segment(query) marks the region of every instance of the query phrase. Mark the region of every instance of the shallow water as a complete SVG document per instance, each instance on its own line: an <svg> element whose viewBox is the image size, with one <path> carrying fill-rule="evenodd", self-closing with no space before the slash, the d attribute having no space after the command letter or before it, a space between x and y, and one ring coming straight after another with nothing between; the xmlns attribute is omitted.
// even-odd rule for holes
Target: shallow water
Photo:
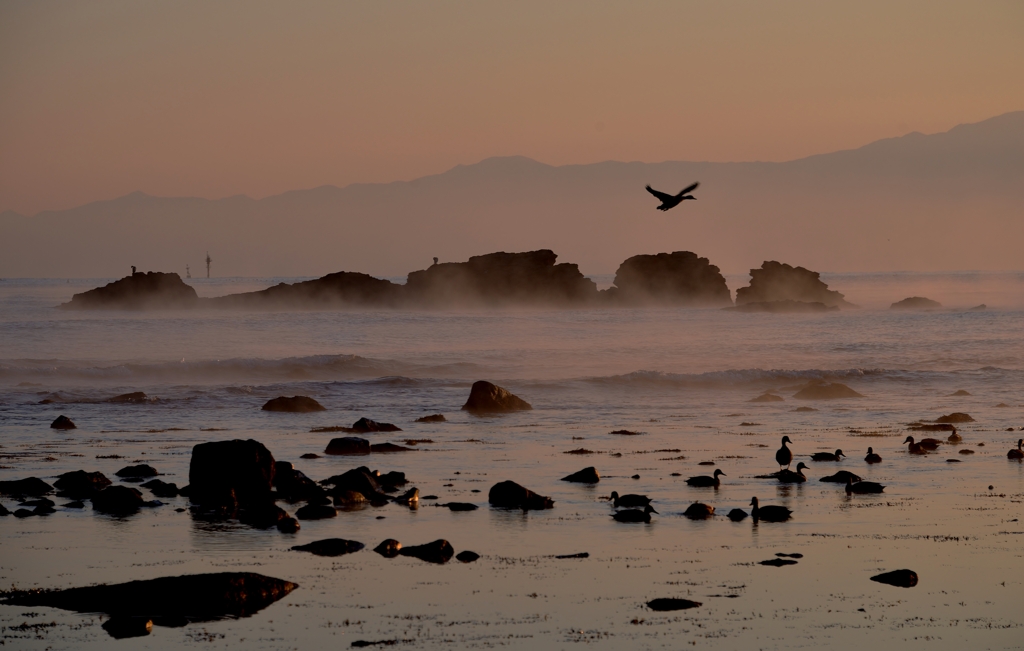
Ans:
<svg viewBox="0 0 1024 651"><path fill-rule="evenodd" d="M0 292L0 479L55 475L80 468L112 474L129 462L147 461L179 485L186 484L191 445L224 438L256 438L315 480L361 465L405 472L423 494L481 505L475 512L452 513L425 499L417 510L393 505L340 513L337 519L305 523L297 535L192 521L183 497L125 519L60 508L47 518L0 518L0 586L55 588L224 569L253 571L297 582L301 588L251 618L171 628L120 645L135 648L221 647L278 649L397 639L403 648L680 648L1016 648L1021 644L1021 557L1024 466L1005 458L1024 424L1024 280L1012 274L848 275L824 278L863 309L820 315L755 315L684 309L468 312L382 312L66 313L51 307L100 281L3 281ZM0 637L11 648L110 648L100 616L0 606ZM313 426L350 424L361 416L397 423L405 432L369 435L376 442L430 438L413 453L299 460L305 452L321 452L332 435L309 433ZM960 428L965 442L920 458L905 454L906 422L966 411L977 420ZM436 566L408 558L384 559L369 550L386 537L417 545L442 537L482 555L476 563ZM478 419L459 411L473 380L492 379L534 404L533 412ZM837 464L809 462L808 483L788 488L754 476L777 470L773 457L783 433L793 438L796 457L842 447L851 457ZM723 517L693 523L679 514L696 499L724 514L754 497L795 510L790 523L734 523ZM554 498L555 509L525 514L487 508L487 489L508 478ZM659 513L648 526L615 523L604 497L611 491L648 493ZM866 397L813 403L791 397L810 378L844 382ZM288 550L292 546L328 537L358 539L368 549L330 560ZM847 497L841 487L816 480L843 468L887 485L884 494ZM304 415L265 413L258 408L270 397L299 394L315 396L329 411ZM194 284L206 296L260 288L280 279L200 280ZM941 300L949 310L896 314L880 308L914 293ZM905 590L869 581L870 576L901 567L918 571L919 585ZM673 613L652 613L643 603L657 597L686 597L704 605ZM712 461L727 474L719 490L689 488L684 478L713 471ZM603 474L596 488L569 484L557 479L591 464ZM114 405L97 401L139 389L154 399L144 405ZM796 565L778 568L756 565L780 552L804 554ZM47 427L62 412L80 428L65 434ZM769 388L786 397L785 403L750 403ZM417 424L416 416L444 412L449 423ZM875 467L861 461L869 445L885 459ZM629 438L608 433L622 428L644 432ZM962 309L984 302L994 309L974 313ZM554 558L589 551L587 560Z"/></svg>

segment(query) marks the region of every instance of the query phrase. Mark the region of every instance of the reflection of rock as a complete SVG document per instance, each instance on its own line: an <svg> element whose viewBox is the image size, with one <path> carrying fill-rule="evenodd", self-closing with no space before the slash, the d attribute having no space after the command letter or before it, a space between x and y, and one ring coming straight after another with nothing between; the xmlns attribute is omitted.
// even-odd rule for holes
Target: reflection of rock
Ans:
<svg viewBox="0 0 1024 651"><path fill-rule="evenodd" d="M820 302L811 302L788 300L781 300L777 301L757 302L747 303L723 309L730 311L749 313L818 313L838 310L839 306L829 306Z"/></svg>
<svg viewBox="0 0 1024 651"><path fill-rule="evenodd" d="M256 440L231 440L197 444L193 448L189 472L189 498L194 503L212 506L233 506L224 502L229 500L240 506L269 503L272 499L271 488L274 477L274 458L268 449Z"/></svg>
<svg viewBox="0 0 1024 651"><path fill-rule="evenodd" d="M942 416L936 419L934 423L945 424L975 422L973 418L969 414L961 412L955 412L950 414Z"/></svg>
<svg viewBox="0 0 1024 651"><path fill-rule="evenodd" d="M840 399L849 398L860 398L865 397L844 384L838 383L810 382L797 392L793 397L797 399L816 400Z"/></svg>
<svg viewBox="0 0 1024 651"><path fill-rule="evenodd" d="M84 613L102 612L112 616L152 619L154 624L175 626L189 623L250 616L284 597L298 586L293 583L253 573L237 572L225 572L160 578L109 585L103 585L48 591L29 590L8 592L0 603L25 607L52 607Z"/></svg>
<svg viewBox="0 0 1024 651"><path fill-rule="evenodd" d="M191 286L184 284L177 273L139 272L95 289L73 295L71 301L60 306L64 309L126 309L157 308L193 308L200 302L195 291Z"/></svg>
<svg viewBox="0 0 1024 651"><path fill-rule="evenodd" d="M304 545L293 546L291 549L297 551L305 551L319 556L334 557L356 552L364 549L365 545L359 542L337 538L330 538L312 542Z"/></svg>
<svg viewBox="0 0 1024 651"><path fill-rule="evenodd" d="M30 477L22 480L12 480L0 481L0 494L9 495L40 497L53 491L53 486L35 477Z"/></svg>
<svg viewBox="0 0 1024 651"><path fill-rule="evenodd" d="M305 413L325 411L325 408L315 400L306 396L299 396L287 397L281 396L270 400L263 405L262 410L276 412Z"/></svg>
<svg viewBox="0 0 1024 651"><path fill-rule="evenodd" d="M700 258L694 253L686 251L652 255L639 255L628 258L618 268L612 288L606 290L606 296L617 303L632 304L653 302L680 305L710 305L715 306L732 304L731 294L718 267L710 264L707 258Z"/></svg>
<svg viewBox="0 0 1024 651"><path fill-rule="evenodd" d="M332 439L328 444L325 450L325 454L336 455L361 455L370 453L370 442L366 439L355 437L342 437Z"/></svg>
<svg viewBox="0 0 1024 651"><path fill-rule="evenodd" d="M750 400L748 402L757 403L783 402L784 398L769 392L767 392L757 397Z"/></svg>
<svg viewBox="0 0 1024 651"><path fill-rule="evenodd" d="M525 510L535 510L553 508L553 500L549 497L539 495L512 481L508 480L496 484L490 489L488 497L490 504L497 507L518 508Z"/></svg>
<svg viewBox="0 0 1024 651"><path fill-rule="evenodd" d="M846 302L843 295L837 291L829 290L827 285L820 280L820 274L801 267L795 267L774 261L765 261L760 269L750 269L751 280L749 286L737 290L736 301L737 306L747 304L780 301L795 301L811 303L821 303L830 307L853 307L851 303Z"/></svg>
<svg viewBox="0 0 1024 651"><path fill-rule="evenodd" d="M600 476L595 467L588 467L562 478L562 481L581 483L587 483L591 484L600 482Z"/></svg>
<svg viewBox="0 0 1024 651"><path fill-rule="evenodd" d="M900 587L909 588L917 585L918 581L918 575L914 571L907 569L902 569L885 573L870 577L872 581Z"/></svg>
<svg viewBox="0 0 1024 651"><path fill-rule="evenodd" d="M454 555L454 550L451 544L442 538L433 542L422 545L403 547L397 552L401 555L413 557L428 562L442 564L448 562Z"/></svg>
<svg viewBox="0 0 1024 651"><path fill-rule="evenodd" d="M131 487L120 485L106 487L94 495L92 501L94 510L115 515L127 515L135 512L144 505L141 492Z"/></svg>
<svg viewBox="0 0 1024 651"><path fill-rule="evenodd" d="M49 428L63 430L67 430L76 429L77 427L71 419L63 415L59 415L51 424Z"/></svg>
<svg viewBox="0 0 1024 651"><path fill-rule="evenodd" d="M76 499L91 498L94 494L113 483L100 472L87 472L83 470L78 470L61 474L54 483L54 487L59 491L58 496Z"/></svg>
<svg viewBox="0 0 1024 651"><path fill-rule="evenodd" d="M498 413L533 409L530 404L503 388L486 381L476 381L472 386L470 395L462 410L478 413Z"/></svg>
<svg viewBox="0 0 1024 651"><path fill-rule="evenodd" d="M924 297L909 297L898 302L891 304L890 309L909 310L917 310L936 309L942 307L941 303Z"/></svg>

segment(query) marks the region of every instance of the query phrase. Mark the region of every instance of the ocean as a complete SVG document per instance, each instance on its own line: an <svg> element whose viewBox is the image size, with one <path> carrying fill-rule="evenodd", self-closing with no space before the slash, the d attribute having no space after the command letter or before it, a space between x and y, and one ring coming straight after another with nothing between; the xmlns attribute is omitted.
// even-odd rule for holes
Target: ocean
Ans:
<svg viewBox="0 0 1024 651"><path fill-rule="evenodd" d="M0 518L0 587L59 588L200 572L253 571L298 583L299 589L252 617L169 628L120 644L134 648L313 648L375 641L402 648L830 648L1019 649L1021 626L1024 466L1005 457L1024 431L1024 273L909 273L823 274L822 279L860 308L819 314L750 314L695 308L257 311L62 311L54 306L112 279L5 279L0 282L0 481L35 476L48 481L72 469L113 473L129 463L148 462L179 486L186 485L192 445L213 440L254 438L316 481L360 465L404 472L425 498L416 509L395 504L342 512L334 519L304 522L297 535L192 519L183 496L124 519L63 507L47 517ZM114 642L100 627L103 616L0 605L0 642L15 649L107 649ZM300 455L322 452L332 436L312 428L350 425L361 417L397 424L402 432L369 434L373 443L416 441L411 452L301 460ZM385 559L370 550L387 537L411 546L442 538L482 556L476 562L435 565L404 557ZM964 412L974 420L958 426L964 441L923 456L907 455L906 435L947 436L908 431L908 423ZM461 409L475 380L491 380L531 403L534 410L493 417L473 417ZM487 489L508 478L555 500L554 509L526 513L489 508ZM618 524L606 498L612 492L648 494L657 510L650 524ZM793 440L794 459L810 466L807 483L786 486L759 476L779 470L773 455L784 435ZM732 522L723 515L754 498L794 510L789 523ZM190 279L200 296L218 296L302 279ZM367 549L332 559L296 552L290 547L331 536L361 541ZM886 486L883 494L847 496L841 486L818 481L841 468ZM304 415L264 412L259 408L271 397L312 396L327 410ZM841 382L864 397L802 401L793 396L809 382ZM918 572L919 585L901 589L871 581L870 576L904 567ZM683 597L703 604L688 611L655 612L645 602L658 597ZM932 311L890 311L889 304L910 296L927 296L944 304ZM593 487L559 481L583 467L595 466L603 479ZM714 506L716 517L694 522L680 515L695 500ZM688 487L685 478L725 471L719 489ZM840 462L812 462L810 454L840 448L850 455ZM138 390L148 395L143 404L111 404L107 398ZM760 566L780 553L803 555L794 566ZM65 432L48 428L59 414L70 417L79 428ZM455 513L434 504L475 502L477 511ZM446 423L415 423L416 417L444 413ZM870 445L884 462L870 466L862 460ZM731 289L745 284L747 276L728 276ZM769 391L781 401L750 402ZM586 551L588 558L555 558Z"/></svg>

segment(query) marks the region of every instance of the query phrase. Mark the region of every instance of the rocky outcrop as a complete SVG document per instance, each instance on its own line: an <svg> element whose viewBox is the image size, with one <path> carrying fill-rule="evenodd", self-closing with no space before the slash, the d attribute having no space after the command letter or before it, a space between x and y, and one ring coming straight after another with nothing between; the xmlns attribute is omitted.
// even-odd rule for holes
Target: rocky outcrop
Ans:
<svg viewBox="0 0 1024 651"><path fill-rule="evenodd" d="M581 273L575 264L556 264L557 255L548 249L529 252L517 253L498 252L469 258L468 262L435 264L427 269L410 273L405 286L406 300L413 304L429 306L531 304L581 304L595 301L597 297L596 284Z"/></svg>
<svg viewBox="0 0 1024 651"><path fill-rule="evenodd" d="M402 430L394 424L375 421L364 417L359 418L350 429L354 432L360 432L364 433L375 432L397 432Z"/></svg>
<svg viewBox="0 0 1024 651"><path fill-rule="evenodd" d="M600 482L600 476L595 467L588 467L562 478L561 481L592 484Z"/></svg>
<svg viewBox="0 0 1024 651"><path fill-rule="evenodd" d="M847 386L840 383L810 382L793 395L795 399L816 400L839 399L850 398L863 398L864 396Z"/></svg>
<svg viewBox="0 0 1024 651"><path fill-rule="evenodd" d="M198 444L193 447L189 471L188 496L193 503L215 507L258 507L272 503L271 489L274 479L275 461L269 450L257 441L236 439Z"/></svg>
<svg viewBox="0 0 1024 651"><path fill-rule="evenodd" d="M616 273L613 287L604 291L605 298L615 303L629 305L654 303L676 305L713 306L732 305L731 294L724 277L717 266L710 264L709 260L687 250L653 255L639 255L629 258L620 265Z"/></svg>
<svg viewBox="0 0 1024 651"><path fill-rule="evenodd" d="M402 286L363 273L347 272L337 272L312 280L290 284L282 283L263 290L208 299L204 300L205 306L221 308L310 307L334 307L357 306L394 307L402 302L405 292Z"/></svg>
<svg viewBox="0 0 1024 651"><path fill-rule="evenodd" d="M26 496L39 497L47 494L53 491L53 486L35 477L31 477L21 480L14 480L0 481L0 495Z"/></svg>
<svg viewBox="0 0 1024 651"><path fill-rule="evenodd" d="M454 550L451 544L446 540L440 539L433 542L421 545L402 547L398 550L398 555L413 557L428 562L439 564L443 564L449 561L454 555Z"/></svg>
<svg viewBox="0 0 1024 651"><path fill-rule="evenodd" d="M961 412L955 412L940 417L934 420L935 423L944 424L967 423L976 421L968 414Z"/></svg>
<svg viewBox="0 0 1024 651"><path fill-rule="evenodd" d="M90 499L99 491L111 485L111 481L100 472L87 472L83 470L78 470L61 474L54 483L54 487L58 490L58 496L76 499Z"/></svg>
<svg viewBox="0 0 1024 651"><path fill-rule="evenodd" d="M71 419L63 415L59 415L51 424L49 428L61 430L67 430L76 429L77 427Z"/></svg>
<svg viewBox="0 0 1024 651"><path fill-rule="evenodd" d="M154 467L147 464L140 464L125 467L115 472L116 476L127 479L133 479L154 477L159 474Z"/></svg>
<svg viewBox="0 0 1024 651"><path fill-rule="evenodd" d="M507 480L494 485L490 490L488 497L489 502L492 506L508 508L517 508L525 510L537 510L553 508L554 501L549 497L539 495L513 481Z"/></svg>
<svg viewBox="0 0 1024 651"><path fill-rule="evenodd" d="M434 414L432 415L424 416L416 419L415 422L422 423L432 423L447 422L445 416L442 414Z"/></svg>
<svg viewBox="0 0 1024 651"><path fill-rule="evenodd" d="M327 410L314 399L304 396L300 396L286 397L282 396L268 401L263 405L262 410L274 412L301 413L309 413Z"/></svg>
<svg viewBox="0 0 1024 651"><path fill-rule="evenodd" d="M808 303L821 303L829 307L855 307L846 301L843 295L837 291L829 290L827 285L820 280L820 274L801 267L795 267L774 261L765 261L760 269L750 269L751 280L749 286L736 290L736 306L752 303L767 303L779 301L794 301Z"/></svg>
<svg viewBox="0 0 1024 651"><path fill-rule="evenodd" d="M126 515L136 512L145 504L140 491L127 486L117 485L107 487L95 494L92 498L93 508L97 511L117 515Z"/></svg>
<svg viewBox="0 0 1024 651"><path fill-rule="evenodd" d="M355 437L339 437L331 440L325 449L325 453L331 455L361 455L370 453L370 442L366 439Z"/></svg>
<svg viewBox="0 0 1024 651"><path fill-rule="evenodd" d="M60 306L64 309L170 309L192 308L198 306L199 300L194 288L182 282L177 273L138 272L98 288L74 295L71 301Z"/></svg>
<svg viewBox="0 0 1024 651"><path fill-rule="evenodd" d="M530 404L503 388L486 381L477 381L472 386L470 396L462 409L476 414L499 413L533 409Z"/></svg>
<svg viewBox="0 0 1024 651"><path fill-rule="evenodd" d="M910 297L891 304L890 309L901 310L924 310L941 308L942 304L936 301L923 297Z"/></svg>

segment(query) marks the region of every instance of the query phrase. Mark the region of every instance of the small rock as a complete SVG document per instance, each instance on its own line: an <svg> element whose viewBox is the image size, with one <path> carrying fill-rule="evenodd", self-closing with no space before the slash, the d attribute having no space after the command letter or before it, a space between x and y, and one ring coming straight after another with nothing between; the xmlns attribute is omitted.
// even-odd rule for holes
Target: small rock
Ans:
<svg viewBox="0 0 1024 651"><path fill-rule="evenodd" d="M152 632L153 623L151 619L144 617L118 616L113 616L102 624L102 628L112 637L116 639L123 639L146 636Z"/></svg>
<svg viewBox="0 0 1024 651"><path fill-rule="evenodd" d="M356 437L340 437L331 440L325 450L325 453L331 455L361 455L370 453L370 444L368 440Z"/></svg>
<svg viewBox="0 0 1024 651"><path fill-rule="evenodd" d="M141 464L139 465L127 466L119 470L115 473L118 477L127 478L144 478L157 476L159 473L151 466L147 464Z"/></svg>
<svg viewBox="0 0 1024 651"><path fill-rule="evenodd" d="M748 401L756 404L757 403L784 402L784 398L780 396L776 395L772 393L765 393Z"/></svg>
<svg viewBox="0 0 1024 651"><path fill-rule="evenodd" d="M140 404L147 402L147 395L143 392L131 392L113 397L106 400L109 403L117 403Z"/></svg>
<svg viewBox="0 0 1024 651"><path fill-rule="evenodd" d="M301 528L301 526L297 519L293 517L287 517L280 520L276 525L278 530L283 533L297 533Z"/></svg>
<svg viewBox="0 0 1024 651"><path fill-rule="evenodd" d="M476 414L501 413L533 409L530 404L503 388L486 381L477 381L472 386L469 398L462 409Z"/></svg>
<svg viewBox="0 0 1024 651"><path fill-rule="evenodd" d="M392 539L386 539L379 544L373 551L387 558L393 558L399 555L402 546L399 541Z"/></svg>
<svg viewBox="0 0 1024 651"><path fill-rule="evenodd" d="M635 480L639 480L640 479L640 475L638 474L634 474L634 475L630 477Z"/></svg>
<svg viewBox="0 0 1024 651"><path fill-rule="evenodd" d="M143 487L151 490L154 495L158 497L168 498L175 497L179 494L179 489L175 483L168 483L158 479L153 479L140 485Z"/></svg>
<svg viewBox="0 0 1024 651"><path fill-rule="evenodd" d="M35 511L23 508L19 508L12 513L17 518L24 518L38 515Z"/></svg>
<svg viewBox="0 0 1024 651"><path fill-rule="evenodd" d="M357 432L393 432L404 431L395 425L390 423L379 422L363 417L354 423L351 429Z"/></svg>
<svg viewBox="0 0 1024 651"><path fill-rule="evenodd" d="M961 412L955 412L940 417L935 420L936 423L943 424L949 424L973 422L976 422L969 414Z"/></svg>
<svg viewBox="0 0 1024 651"><path fill-rule="evenodd" d="M890 309L903 310L912 310L935 309L942 307L941 303L927 298L914 296L891 304Z"/></svg>
<svg viewBox="0 0 1024 651"><path fill-rule="evenodd" d="M415 422L426 423L447 422L445 416L442 414L434 414L417 418Z"/></svg>
<svg viewBox="0 0 1024 651"><path fill-rule="evenodd" d="M539 495L512 481L508 480L494 485L489 492L489 503L494 506L509 508L520 508L524 510L553 508L554 501L549 497Z"/></svg>
<svg viewBox="0 0 1024 651"><path fill-rule="evenodd" d="M315 520L337 517L337 510L331 506L327 505L318 505L308 504L296 510L296 517L302 520Z"/></svg>
<svg viewBox="0 0 1024 651"><path fill-rule="evenodd" d="M450 560L454 554L454 550L450 543L442 538L433 542L422 545L407 547L402 547L399 551L400 555L413 557L428 562L442 564Z"/></svg>
<svg viewBox="0 0 1024 651"><path fill-rule="evenodd" d="M94 510L115 515L127 515L135 512L144 505L141 492L131 487L120 485L114 485L106 488L96 494L92 499Z"/></svg>
<svg viewBox="0 0 1024 651"><path fill-rule="evenodd" d="M792 560L780 558L776 558L759 562L760 565L779 567L798 564L796 560Z"/></svg>
<svg viewBox="0 0 1024 651"><path fill-rule="evenodd" d="M334 557L359 551L363 549L365 545L359 542L337 538L330 538L312 542L304 545L293 546L291 549L297 551L305 551L319 556Z"/></svg>
<svg viewBox="0 0 1024 651"><path fill-rule="evenodd" d="M100 472L87 472L83 470L78 470L61 474L54 483L54 487L59 490L59 496L79 499L90 498L100 490L113 483Z"/></svg>
<svg viewBox="0 0 1024 651"><path fill-rule="evenodd" d="M67 430L76 429L77 427L73 421L64 415L59 415L51 424L49 428L61 430Z"/></svg>
<svg viewBox="0 0 1024 651"><path fill-rule="evenodd" d="M468 563L473 562L479 559L480 555L470 550L466 550L457 554L455 558L459 561L464 563Z"/></svg>
<svg viewBox="0 0 1024 651"><path fill-rule="evenodd" d="M300 396L286 397L282 396L270 400L263 405L262 410L274 412L303 413L317 412L326 410L322 405L315 400L306 396Z"/></svg>
<svg viewBox="0 0 1024 651"><path fill-rule="evenodd" d="M452 511L459 511L461 512L477 510L478 509L477 505L470 503L453 502L437 506L447 507Z"/></svg>
<svg viewBox="0 0 1024 651"><path fill-rule="evenodd" d="M706 519L710 517L714 514L714 508L706 504L695 502L689 506L683 514L685 516L690 519Z"/></svg>
<svg viewBox="0 0 1024 651"><path fill-rule="evenodd" d="M390 443L374 444L370 445L370 451L376 453L389 453L405 451L416 451L412 448L398 445L388 442Z"/></svg>
<svg viewBox="0 0 1024 651"><path fill-rule="evenodd" d="M680 598L658 598L650 601L645 604L652 610L661 612L670 611L674 611L688 609L698 607L702 605L702 603Z"/></svg>
<svg viewBox="0 0 1024 651"><path fill-rule="evenodd" d="M739 522L748 517L748 513L742 510L743 509L734 508L726 515L729 519L735 522Z"/></svg>
<svg viewBox="0 0 1024 651"><path fill-rule="evenodd" d="M918 581L918 575L914 571L907 569L902 569L881 574L871 577L871 580L877 582L899 587L909 588L917 585Z"/></svg>
<svg viewBox="0 0 1024 651"><path fill-rule="evenodd" d="M259 504L248 504L238 512L238 520L241 522L257 529L269 529L277 526L280 521L288 517L288 513L271 501L268 502Z"/></svg>
<svg viewBox="0 0 1024 651"><path fill-rule="evenodd" d="M320 458L320 455L313 453L306 453L302 455L299 457L302 459L316 459Z"/></svg>
<svg viewBox="0 0 1024 651"><path fill-rule="evenodd" d="M600 482L600 476L595 467L588 467L562 478L561 481L565 481L569 482L594 484Z"/></svg>
<svg viewBox="0 0 1024 651"><path fill-rule="evenodd" d="M73 501L63 505L64 508L79 509L83 509L85 505L83 501Z"/></svg>

